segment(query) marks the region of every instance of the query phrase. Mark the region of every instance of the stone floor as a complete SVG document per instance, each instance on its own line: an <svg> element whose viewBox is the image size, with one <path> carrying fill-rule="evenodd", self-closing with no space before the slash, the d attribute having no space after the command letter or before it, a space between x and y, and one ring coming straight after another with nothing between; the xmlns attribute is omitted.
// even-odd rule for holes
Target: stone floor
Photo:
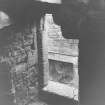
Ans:
<svg viewBox="0 0 105 105"><path fill-rule="evenodd" d="M61 96L47 92L42 92L40 96L40 98L42 101L43 102L47 103L44 105L48 104L46 105L78 105L78 102L73 100L74 99L71 99ZM39 105L40 105L40 104L39 103Z"/></svg>

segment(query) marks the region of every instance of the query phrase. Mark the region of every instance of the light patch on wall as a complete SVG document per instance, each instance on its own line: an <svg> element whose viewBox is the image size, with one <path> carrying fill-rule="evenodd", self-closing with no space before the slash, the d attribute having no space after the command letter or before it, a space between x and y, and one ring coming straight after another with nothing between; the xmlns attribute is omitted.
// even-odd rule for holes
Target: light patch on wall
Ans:
<svg viewBox="0 0 105 105"><path fill-rule="evenodd" d="M10 19L8 15L2 11L0 11L0 29L1 29L6 26L10 25Z"/></svg>

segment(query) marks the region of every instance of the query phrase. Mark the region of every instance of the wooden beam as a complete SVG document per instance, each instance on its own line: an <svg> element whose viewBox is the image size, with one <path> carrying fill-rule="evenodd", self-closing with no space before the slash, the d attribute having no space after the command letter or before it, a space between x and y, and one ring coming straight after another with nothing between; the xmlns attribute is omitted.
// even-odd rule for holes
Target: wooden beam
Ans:
<svg viewBox="0 0 105 105"><path fill-rule="evenodd" d="M51 3L61 4L62 2L62 0L35 0L38 1Z"/></svg>

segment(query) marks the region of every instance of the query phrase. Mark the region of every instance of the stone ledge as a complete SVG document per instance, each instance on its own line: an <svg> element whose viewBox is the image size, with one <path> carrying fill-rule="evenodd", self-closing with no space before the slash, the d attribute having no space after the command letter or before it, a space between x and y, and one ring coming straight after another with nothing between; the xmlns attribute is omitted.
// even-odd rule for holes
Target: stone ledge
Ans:
<svg viewBox="0 0 105 105"><path fill-rule="evenodd" d="M46 91L57 94L63 96L67 97L71 99L73 99L77 101L78 101L78 89L73 87L74 86L69 86L65 84L57 83L59 82L48 81L48 85L42 89L45 91Z"/></svg>

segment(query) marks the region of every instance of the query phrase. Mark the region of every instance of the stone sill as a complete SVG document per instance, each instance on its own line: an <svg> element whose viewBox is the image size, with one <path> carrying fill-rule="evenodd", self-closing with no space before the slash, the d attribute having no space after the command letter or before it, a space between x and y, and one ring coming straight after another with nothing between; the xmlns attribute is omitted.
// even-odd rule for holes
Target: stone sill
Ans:
<svg viewBox="0 0 105 105"><path fill-rule="evenodd" d="M57 94L61 96L67 97L68 98L73 99L77 101L78 101L78 89L72 86L68 86L68 85L56 82L52 81L48 81L48 85L43 88L43 90L49 92Z"/></svg>

